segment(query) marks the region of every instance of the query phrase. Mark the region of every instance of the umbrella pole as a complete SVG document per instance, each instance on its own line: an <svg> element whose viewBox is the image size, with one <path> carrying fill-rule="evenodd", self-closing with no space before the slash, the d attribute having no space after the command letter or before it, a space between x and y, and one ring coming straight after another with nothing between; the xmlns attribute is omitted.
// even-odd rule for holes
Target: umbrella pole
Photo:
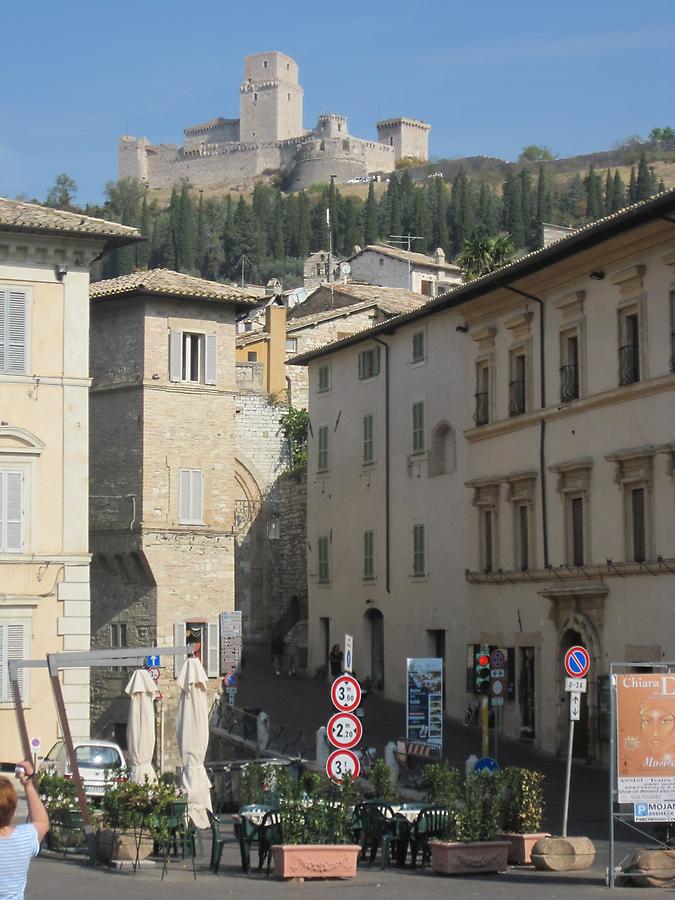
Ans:
<svg viewBox="0 0 675 900"><path fill-rule="evenodd" d="M163 774L164 770L164 719L163 696L159 701L160 743L160 774Z"/></svg>

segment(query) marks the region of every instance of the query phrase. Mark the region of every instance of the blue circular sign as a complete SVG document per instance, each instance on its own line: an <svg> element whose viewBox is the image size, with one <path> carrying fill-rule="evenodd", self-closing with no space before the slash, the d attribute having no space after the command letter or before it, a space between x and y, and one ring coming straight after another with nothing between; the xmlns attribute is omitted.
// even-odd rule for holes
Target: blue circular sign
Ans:
<svg viewBox="0 0 675 900"><path fill-rule="evenodd" d="M568 675L573 678L582 678L586 676L590 667L590 659L588 651L584 647L576 645L568 649L564 658L564 663L565 669Z"/></svg>
<svg viewBox="0 0 675 900"><path fill-rule="evenodd" d="M229 673L225 675L224 680L226 687L236 687L236 677L234 673Z"/></svg>
<svg viewBox="0 0 675 900"><path fill-rule="evenodd" d="M486 771L492 773L499 769L499 763L493 758L489 757L485 757L478 760L474 767L474 771Z"/></svg>

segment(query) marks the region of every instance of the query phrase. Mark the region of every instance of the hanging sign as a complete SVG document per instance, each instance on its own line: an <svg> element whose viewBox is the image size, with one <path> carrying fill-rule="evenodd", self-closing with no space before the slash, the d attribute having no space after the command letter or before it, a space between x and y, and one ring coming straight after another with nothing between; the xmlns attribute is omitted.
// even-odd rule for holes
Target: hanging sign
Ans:
<svg viewBox="0 0 675 900"><path fill-rule="evenodd" d="M330 718L327 727L327 736L330 742L336 747L340 749L349 749L359 744L362 738L363 732L363 728L360 719L356 716L350 713L337 713Z"/></svg>
<svg viewBox="0 0 675 900"><path fill-rule="evenodd" d="M220 672L238 672L241 665L242 643L242 614L240 610L221 612L220 617Z"/></svg>
<svg viewBox="0 0 675 900"><path fill-rule="evenodd" d="M360 772L360 763L355 753L348 749L339 749L331 753L326 763L326 772L329 778L336 783L341 783L347 775L352 780L357 778Z"/></svg>
<svg viewBox="0 0 675 900"><path fill-rule="evenodd" d="M443 732L443 663L442 658L408 658L406 662L407 668L407 721L406 736L408 740L416 741L442 748Z"/></svg>
<svg viewBox="0 0 675 900"><path fill-rule="evenodd" d="M352 672L353 662L353 636L345 633L345 641L344 646L345 646L343 662L345 672L350 673Z"/></svg>
<svg viewBox="0 0 675 900"><path fill-rule="evenodd" d="M356 709L361 701L362 694L360 686L358 682L352 675L346 674L342 674L333 681L331 688L331 699L335 707L342 712L351 712Z"/></svg>
<svg viewBox="0 0 675 900"><path fill-rule="evenodd" d="M621 674L616 676L616 694L618 803L633 803L675 801L675 674L646 673L642 674Z"/></svg>

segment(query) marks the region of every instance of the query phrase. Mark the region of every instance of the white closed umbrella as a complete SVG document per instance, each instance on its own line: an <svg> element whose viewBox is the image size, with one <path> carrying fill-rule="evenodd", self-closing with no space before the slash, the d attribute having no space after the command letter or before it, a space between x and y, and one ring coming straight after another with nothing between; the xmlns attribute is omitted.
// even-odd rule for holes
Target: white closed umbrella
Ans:
<svg viewBox="0 0 675 900"><path fill-rule="evenodd" d="M134 671L125 689L126 693L130 695L130 705L127 728L127 754L130 770L130 780L136 783L155 782L157 777L152 765L152 759L155 747L155 716L153 703L156 692L155 683L147 671L141 669Z"/></svg>
<svg viewBox="0 0 675 900"><path fill-rule="evenodd" d="M176 737L182 761L182 784L188 797L188 814L197 828L207 828L210 824L205 810L212 810L210 790L211 786L204 765L209 739L208 709L206 689L209 680L199 659L192 657L186 660L180 670L177 680L181 690L178 706L176 724Z"/></svg>

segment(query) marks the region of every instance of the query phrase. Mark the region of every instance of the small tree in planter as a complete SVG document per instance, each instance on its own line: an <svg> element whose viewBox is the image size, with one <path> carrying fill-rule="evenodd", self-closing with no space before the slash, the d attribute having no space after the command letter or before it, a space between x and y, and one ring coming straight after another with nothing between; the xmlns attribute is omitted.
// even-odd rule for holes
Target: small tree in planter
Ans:
<svg viewBox="0 0 675 900"><path fill-rule="evenodd" d="M450 874L490 873L505 870L507 865L508 842L495 840L499 824L500 811L497 781L488 772L479 772L468 775L455 808L450 809L450 823L446 840L430 841L432 864L434 871Z"/></svg>
<svg viewBox="0 0 675 900"><path fill-rule="evenodd" d="M163 846L169 839L168 815L171 802L180 798L175 784L162 780L150 784L147 780L142 784L127 781L116 784L108 788L103 796L98 843L98 855L103 861L122 860L134 861L146 858L151 854L155 843Z"/></svg>
<svg viewBox="0 0 675 900"><path fill-rule="evenodd" d="M549 835L541 831L544 807L543 792L543 774L537 771L516 767L509 767L496 774L500 788L500 826L502 837L510 842L509 863L522 865L531 863L531 851L536 841Z"/></svg>
<svg viewBox="0 0 675 900"><path fill-rule="evenodd" d="M395 801L398 797L397 791L392 783L391 770L383 758L376 758L372 764L368 774L368 778L371 782L373 786L375 798L388 802Z"/></svg>
<svg viewBox="0 0 675 900"><path fill-rule="evenodd" d="M462 789L459 769L450 767L444 763L431 763L425 766L423 774L423 786L425 793L425 799L430 805L439 806L445 806L451 809L456 808L460 798Z"/></svg>
<svg viewBox="0 0 675 900"><path fill-rule="evenodd" d="M49 814L50 826L47 838L48 849L57 850L77 849L84 847L86 843L81 815L76 793L75 782L48 770L42 770L37 777L37 785L40 796Z"/></svg>

